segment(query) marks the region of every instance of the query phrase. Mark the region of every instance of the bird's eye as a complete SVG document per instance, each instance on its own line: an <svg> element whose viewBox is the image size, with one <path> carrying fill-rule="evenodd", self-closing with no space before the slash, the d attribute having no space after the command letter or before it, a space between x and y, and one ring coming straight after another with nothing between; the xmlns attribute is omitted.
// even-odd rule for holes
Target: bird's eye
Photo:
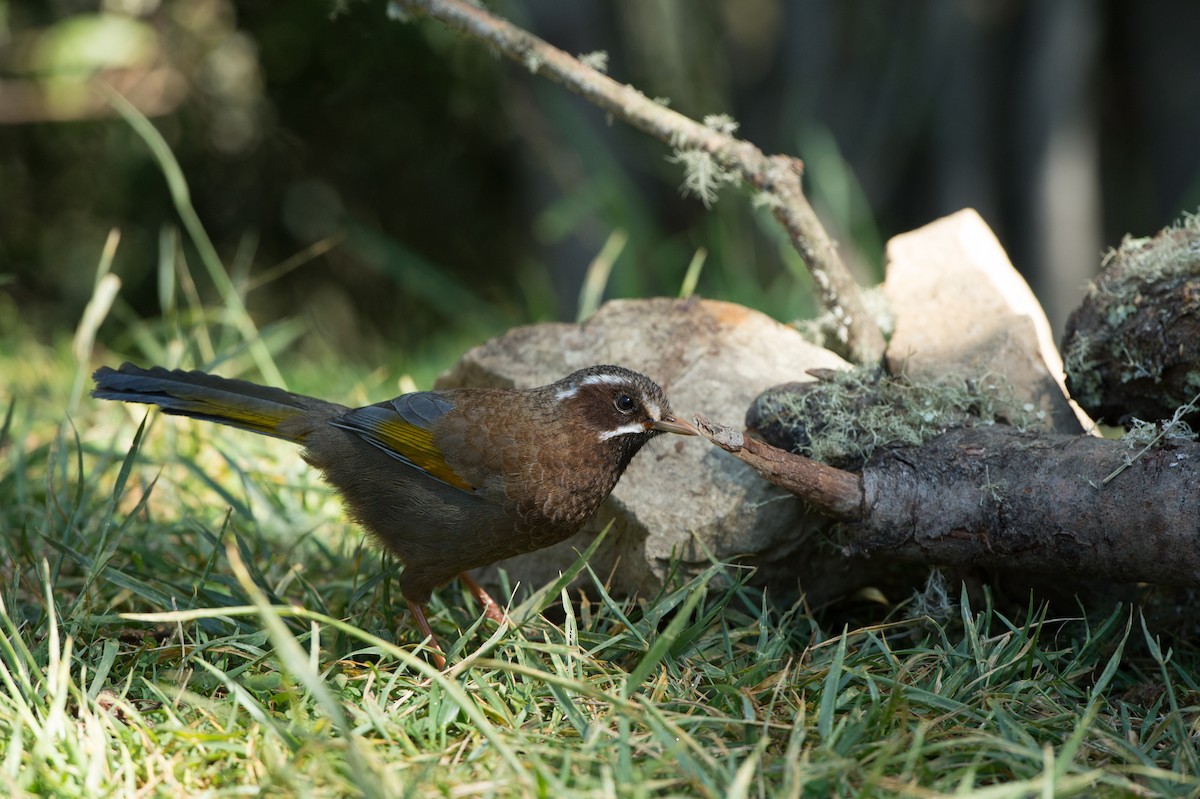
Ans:
<svg viewBox="0 0 1200 799"><path fill-rule="evenodd" d="M633 411L636 407L636 403L633 398L626 394L619 394L615 399L614 403L616 408L623 413L628 413Z"/></svg>

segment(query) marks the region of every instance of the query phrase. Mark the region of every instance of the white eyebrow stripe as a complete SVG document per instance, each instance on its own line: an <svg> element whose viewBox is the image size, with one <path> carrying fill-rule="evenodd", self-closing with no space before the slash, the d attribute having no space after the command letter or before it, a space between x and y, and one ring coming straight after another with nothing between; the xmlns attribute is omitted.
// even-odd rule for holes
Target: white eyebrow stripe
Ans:
<svg viewBox="0 0 1200 799"><path fill-rule="evenodd" d="M646 432L645 424L639 422L635 422L601 433L598 440L602 442L619 436L633 434L641 434Z"/></svg>
<svg viewBox="0 0 1200 799"><path fill-rule="evenodd" d="M629 382L627 377L611 373L604 373L599 373L588 375L579 381L579 386L603 384L614 385L624 384Z"/></svg>
<svg viewBox="0 0 1200 799"><path fill-rule="evenodd" d="M559 390L556 394L556 400L562 401L576 396L582 387L592 385L621 385L629 383L628 377L616 374L602 372L585 376L577 384Z"/></svg>

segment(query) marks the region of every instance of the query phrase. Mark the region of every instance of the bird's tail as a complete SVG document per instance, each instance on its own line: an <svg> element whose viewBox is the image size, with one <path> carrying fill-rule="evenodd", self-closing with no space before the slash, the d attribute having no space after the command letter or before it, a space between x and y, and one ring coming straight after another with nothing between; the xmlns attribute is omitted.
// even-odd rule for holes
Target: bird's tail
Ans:
<svg viewBox="0 0 1200 799"><path fill-rule="evenodd" d="M102 366L93 373L96 386L91 395L96 398L157 405L166 413L215 422L301 444L316 421L336 414L344 408L309 397L241 380L224 378L199 371L170 370L160 367L145 369L126 363L117 370Z"/></svg>

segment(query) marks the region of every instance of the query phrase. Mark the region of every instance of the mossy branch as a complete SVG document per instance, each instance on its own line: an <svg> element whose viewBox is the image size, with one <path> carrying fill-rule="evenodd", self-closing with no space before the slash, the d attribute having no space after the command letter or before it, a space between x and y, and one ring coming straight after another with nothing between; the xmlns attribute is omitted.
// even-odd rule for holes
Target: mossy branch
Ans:
<svg viewBox="0 0 1200 799"><path fill-rule="evenodd" d="M873 318L866 312L856 283L803 192L801 181L803 166L801 160L785 155L765 155L759 148L720 129L703 125L649 98L631 86L616 81L517 26L463 0L394 0L391 7L399 12L430 17L464 35L484 43L534 72L557 82L619 119L674 147L678 152L701 152L710 155L720 166L775 199L768 204L806 264L819 290L822 303L838 321L837 336L852 360L865 364L878 363L884 350L884 338Z"/></svg>
<svg viewBox="0 0 1200 799"><path fill-rule="evenodd" d="M921 445L881 451L857 473L840 470L772 446L698 417L697 426L705 438L754 468L765 479L793 493L825 515L840 522L838 542L843 557L888 558L946 566L998 568L1076 578L1183 585L1194 585L1200 572L1200 443L1188 440L1162 441L1154 449L1135 452L1130 443L1093 437L1024 432L1002 425L955 428Z"/></svg>

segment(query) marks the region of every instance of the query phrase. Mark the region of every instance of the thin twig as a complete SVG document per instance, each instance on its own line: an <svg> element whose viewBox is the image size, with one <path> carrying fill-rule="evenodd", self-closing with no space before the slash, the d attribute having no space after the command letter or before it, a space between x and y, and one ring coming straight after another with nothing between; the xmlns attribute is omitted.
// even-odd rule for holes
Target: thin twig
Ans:
<svg viewBox="0 0 1200 799"><path fill-rule="evenodd" d="M861 521L864 512L862 482L860 475L838 469L802 456L782 450L730 428L712 422L700 415L696 415L693 422L703 437L753 468L765 479L798 496L828 518L846 521Z"/></svg>
<svg viewBox="0 0 1200 799"><path fill-rule="evenodd" d="M1197 394L1192 400L1176 409L1171 419L1162 423L1158 432L1146 445L1134 455L1128 458L1116 469L1104 478L1101 482L1105 486L1132 465L1149 451L1157 446L1182 424L1182 418L1186 415L1195 411L1200 403L1200 394Z"/></svg>
<svg viewBox="0 0 1200 799"><path fill-rule="evenodd" d="M865 310L858 287L805 196L801 184L803 165L798 159L782 155L767 156L754 145L701 124L650 99L633 87L617 82L517 26L463 0L394 0L393 9L434 18L456 31L484 43L534 72L561 84L607 112L680 151L703 150L755 188L770 195L773 213L806 263L826 307L838 321L837 335L853 361L860 363L878 363L884 349L884 340L876 322Z"/></svg>

